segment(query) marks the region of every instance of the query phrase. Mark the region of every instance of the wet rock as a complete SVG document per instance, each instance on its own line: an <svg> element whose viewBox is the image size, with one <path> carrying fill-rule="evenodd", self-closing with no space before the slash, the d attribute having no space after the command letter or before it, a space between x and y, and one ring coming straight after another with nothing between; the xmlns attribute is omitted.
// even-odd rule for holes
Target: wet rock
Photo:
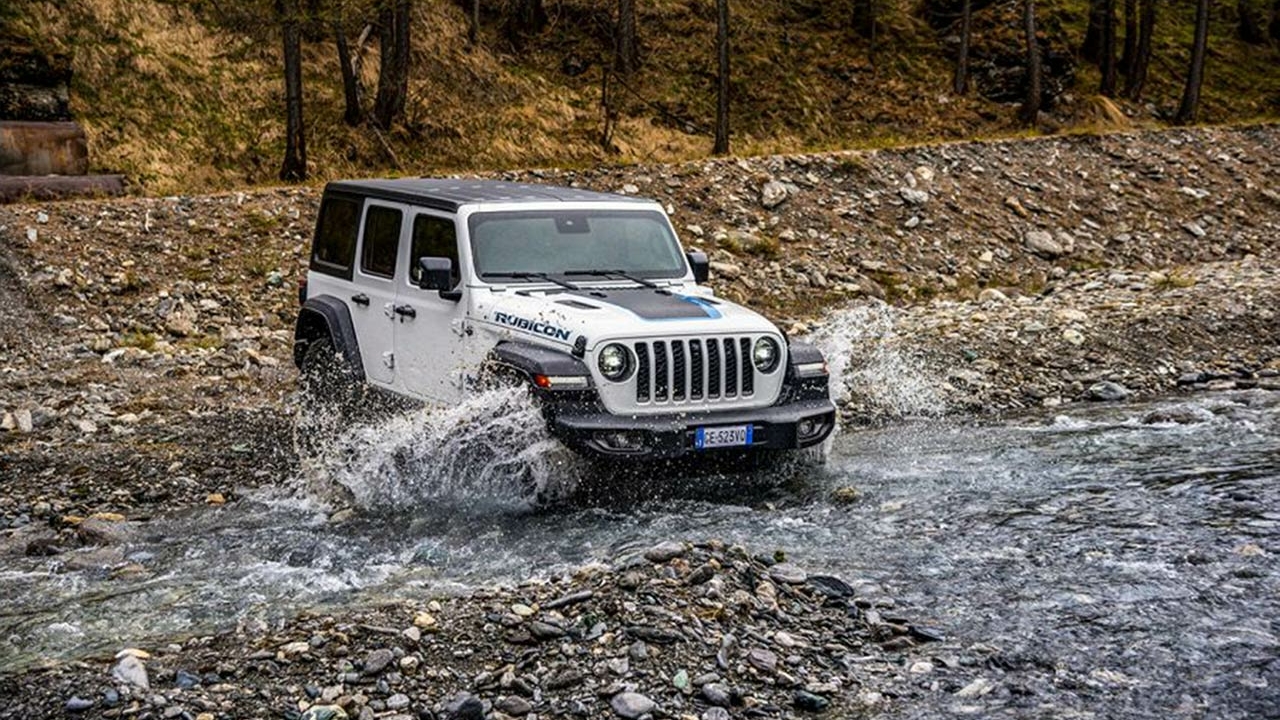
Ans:
<svg viewBox="0 0 1280 720"><path fill-rule="evenodd" d="M780 563L769 567L769 577L776 582L795 585L804 583L807 579L807 573L799 567L789 563Z"/></svg>
<svg viewBox="0 0 1280 720"><path fill-rule="evenodd" d="M855 503L861 499L863 493L853 486L841 486L833 490L830 494L830 499L833 504L840 505L850 505Z"/></svg>
<svg viewBox="0 0 1280 720"><path fill-rule="evenodd" d="M966 699L980 697L987 694L992 690L993 684L988 680L984 678L977 678L963 687L955 693L956 697Z"/></svg>
<svg viewBox="0 0 1280 720"><path fill-rule="evenodd" d="M701 585L709 581L715 576L716 572L714 566L706 563L691 571L685 579L685 583L690 586L696 586Z"/></svg>
<svg viewBox="0 0 1280 720"><path fill-rule="evenodd" d="M793 700L797 709L807 712L818 713L825 712L830 706L830 701L826 698L822 696L802 690L795 692Z"/></svg>
<svg viewBox="0 0 1280 720"><path fill-rule="evenodd" d="M1092 384L1087 391L1087 399L1095 401L1105 401L1112 402L1125 400L1132 394L1130 390L1123 386L1117 383L1109 381L1105 381Z"/></svg>
<svg viewBox="0 0 1280 720"><path fill-rule="evenodd" d="M633 692L622 692L613 696L610 701L610 706L614 713L620 717L633 720L652 713L657 707L656 703L645 695Z"/></svg>
<svg viewBox="0 0 1280 720"><path fill-rule="evenodd" d="M828 598L839 599L851 597L855 594L853 587L839 578L833 576L819 575L815 575L807 577L807 584Z"/></svg>
<svg viewBox="0 0 1280 720"><path fill-rule="evenodd" d="M144 664L141 659L131 654L127 654L120 658L112 670L112 676L114 680L146 691L150 690L149 678Z"/></svg>
<svg viewBox="0 0 1280 720"><path fill-rule="evenodd" d="M684 543L673 541L666 541L645 551L644 558L653 563L664 563L683 555L688 551Z"/></svg>
<svg viewBox="0 0 1280 720"><path fill-rule="evenodd" d="M114 519L109 520L92 517L84 520L76 525L76 534L79 540L85 544L102 545L122 545L131 539L132 533L127 524Z"/></svg>

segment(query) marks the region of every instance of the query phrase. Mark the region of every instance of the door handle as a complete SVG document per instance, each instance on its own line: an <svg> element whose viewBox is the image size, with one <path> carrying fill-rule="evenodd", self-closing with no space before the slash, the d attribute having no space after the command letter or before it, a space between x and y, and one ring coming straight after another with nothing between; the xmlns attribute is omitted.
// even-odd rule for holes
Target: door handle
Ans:
<svg viewBox="0 0 1280 720"><path fill-rule="evenodd" d="M406 305L399 305L394 307L394 312L404 318L416 318L416 311L412 306Z"/></svg>
<svg viewBox="0 0 1280 720"><path fill-rule="evenodd" d="M369 296L363 293L361 293L351 297L351 301L356 304L363 306L369 306L370 302Z"/></svg>

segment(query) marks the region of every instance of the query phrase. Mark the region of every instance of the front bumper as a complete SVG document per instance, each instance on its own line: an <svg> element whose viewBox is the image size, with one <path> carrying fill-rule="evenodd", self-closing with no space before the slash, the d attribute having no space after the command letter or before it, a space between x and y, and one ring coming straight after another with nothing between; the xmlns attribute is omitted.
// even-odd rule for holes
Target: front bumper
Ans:
<svg viewBox="0 0 1280 720"><path fill-rule="evenodd" d="M552 433L565 444L583 454L612 459L666 459L692 455L706 455L806 448L821 443L834 429L835 407L828 398L816 399L801 399L770 407L742 410L632 417L613 415L596 406L562 408L548 415L548 425ZM694 445L697 428L732 426L752 425L751 445L700 450Z"/></svg>

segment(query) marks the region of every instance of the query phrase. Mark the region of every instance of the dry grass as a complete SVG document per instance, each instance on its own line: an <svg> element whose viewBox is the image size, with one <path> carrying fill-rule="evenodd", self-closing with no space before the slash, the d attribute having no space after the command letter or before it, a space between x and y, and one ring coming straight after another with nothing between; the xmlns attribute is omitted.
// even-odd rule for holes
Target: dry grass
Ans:
<svg viewBox="0 0 1280 720"><path fill-rule="evenodd" d="M644 69L617 92L621 114L609 152L601 147L600 69L608 62L608 5L588 0L549 2L552 26L520 53L513 52L492 16L485 16L481 48L466 48L466 18L451 0L417 0L412 73L405 121L386 136L396 162L372 131L343 124L341 86L332 41L306 43L304 73L309 162L315 180L374 174L428 174L535 166L682 161L707 155L714 116L714 19L711 2L658 0L640 5ZM88 131L95 170L125 172L144 192L161 194L274 183L283 150L283 105L278 38L269 17L238 33L226 30L174 0L32 0L17 11L17 30L74 56L73 107ZM734 6L733 152L753 154L869 148L1021 133L1012 110L977 98L950 95L951 48L917 19L913 0L879 2L884 26L875 47L848 32L843 3L765 1ZM1280 75L1262 70L1280 60L1276 50L1242 47L1217 23L1202 116L1208 122L1274 116L1280 109ZM1184 8L1177 7L1162 24L1148 97L1159 107L1176 102L1183 59ZM1096 97L1077 102L1070 131L1103 132L1129 127L1142 109ZM1045 30L1073 44L1083 32L1085 0L1045 0ZM370 97L376 84L377 42L372 39L364 52L364 83ZM587 72L571 78L560 66L571 55L589 64ZM1096 86L1096 70L1081 67L1077 89Z"/></svg>

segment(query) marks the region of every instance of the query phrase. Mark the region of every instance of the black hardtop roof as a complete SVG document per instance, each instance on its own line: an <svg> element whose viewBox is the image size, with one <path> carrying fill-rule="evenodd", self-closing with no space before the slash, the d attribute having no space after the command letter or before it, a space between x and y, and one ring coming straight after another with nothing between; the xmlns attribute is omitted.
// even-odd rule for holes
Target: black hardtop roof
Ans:
<svg viewBox="0 0 1280 720"><path fill-rule="evenodd" d="M645 199L559 186L486 180L422 178L343 180L328 183L324 192L345 192L420 205L454 212L462 205L481 203L509 203L557 201L566 202L650 202Z"/></svg>

